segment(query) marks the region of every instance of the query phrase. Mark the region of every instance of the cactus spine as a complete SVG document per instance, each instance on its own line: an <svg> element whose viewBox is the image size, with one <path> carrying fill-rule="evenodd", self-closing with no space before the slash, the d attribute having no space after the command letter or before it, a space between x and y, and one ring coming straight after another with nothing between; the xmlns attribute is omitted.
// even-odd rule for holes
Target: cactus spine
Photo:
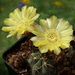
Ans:
<svg viewBox="0 0 75 75"><path fill-rule="evenodd" d="M56 75L56 71L52 64L52 62L50 58L50 57L45 54L41 54L40 52L35 52L37 53L32 53L28 61L30 63L32 71L32 75Z"/></svg>

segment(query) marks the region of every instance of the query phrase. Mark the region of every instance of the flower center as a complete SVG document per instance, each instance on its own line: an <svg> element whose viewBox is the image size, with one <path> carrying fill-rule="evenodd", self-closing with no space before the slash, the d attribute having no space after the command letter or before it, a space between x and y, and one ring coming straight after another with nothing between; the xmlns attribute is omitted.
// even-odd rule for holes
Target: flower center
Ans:
<svg viewBox="0 0 75 75"><path fill-rule="evenodd" d="M18 26L19 27L27 27L29 24L27 19L19 21Z"/></svg>
<svg viewBox="0 0 75 75"><path fill-rule="evenodd" d="M18 32L19 31L21 30L23 34L25 32L27 28L30 24L31 23L27 20L29 19L26 19L18 21L16 26L18 27L16 27Z"/></svg>
<svg viewBox="0 0 75 75"><path fill-rule="evenodd" d="M46 40L47 40L51 43L55 43L60 39L60 35L58 31L54 29L51 29L46 31L45 36Z"/></svg>

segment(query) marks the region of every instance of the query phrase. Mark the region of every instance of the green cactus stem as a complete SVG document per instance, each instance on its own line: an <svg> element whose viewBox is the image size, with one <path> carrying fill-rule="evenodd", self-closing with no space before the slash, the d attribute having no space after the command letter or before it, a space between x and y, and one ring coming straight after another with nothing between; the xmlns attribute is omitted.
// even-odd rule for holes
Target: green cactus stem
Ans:
<svg viewBox="0 0 75 75"><path fill-rule="evenodd" d="M50 57L45 54L41 54L40 52L35 52L37 53L32 53L28 61L30 63L32 70L32 75L56 75L56 70L53 65L51 60Z"/></svg>

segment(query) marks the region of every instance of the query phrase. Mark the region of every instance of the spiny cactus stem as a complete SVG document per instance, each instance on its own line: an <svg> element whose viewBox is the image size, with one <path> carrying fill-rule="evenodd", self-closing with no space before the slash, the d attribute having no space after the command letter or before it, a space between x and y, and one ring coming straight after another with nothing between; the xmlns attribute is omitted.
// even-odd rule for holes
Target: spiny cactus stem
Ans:
<svg viewBox="0 0 75 75"><path fill-rule="evenodd" d="M40 70L42 66L40 67L35 66L33 70L36 71L38 71L39 68Z"/></svg>
<svg viewBox="0 0 75 75"><path fill-rule="evenodd" d="M43 58L39 58L42 59L47 59L47 57L41 57Z"/></svg>
<svg viewBox="0 0 75 75"><path fill-rule="evenodd" d="M46 66L50 66L54 68L51 64L47 64L47 62L45 62L43 63L45 64L40 67Z"/></svg>
<svg viewBox="0 0 75 75"><path fill-rule="evenodd" d="M37 70L41 68L42 67L39 67L35 66L35 67L36 68L32 69L40 74L41 73Z"/></svg>
<svg viewBox="0 0 75 75"><path fill-rule="evenodd" d="M41 54L41 58L42 57L46 58L47 57L46 53L42 53L44 54Z"/></svg>
<svg viewBox="0 0 75 75"><path fill-rule="evenodd" d="M33 53L30 55L33 56L35 54Z"/></svg>
<svg viewBox="0 0 75 75"><path fill-rule="evenodd" d="M35 57L33 59L35 60L39 58Z"/></svg>
<svg viewBox="0 0 75 75"><path fill-rule="evenodd" d="M32 70L35 71L40 75L41 74L39 70L40 69L42 68L40 67L36 67Z"/></svg>
<svg viewBox="0 0 75 75"><path fill-rule="evenodd" d="M33 70L38 71L38 69L41 69L44 65L47 69L47 65L48 66L55 68L50 64L47 64L47 62L43 62L45 63L43 65L39 67L35 66Z"/></svg>

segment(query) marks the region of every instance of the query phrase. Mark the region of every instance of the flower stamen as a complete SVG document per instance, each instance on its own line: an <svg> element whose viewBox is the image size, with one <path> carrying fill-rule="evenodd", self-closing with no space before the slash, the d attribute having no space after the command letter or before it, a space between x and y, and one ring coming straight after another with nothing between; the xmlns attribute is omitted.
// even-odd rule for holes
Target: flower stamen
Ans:
<svg viewBox="0 0 75 75"><path fill-rule="evenodd" d="M51 43L55 43L61 38L59 37L60 35L58 31L54 29L49 29L51 30L47 30L45 34L45 39Z"/></svg>

